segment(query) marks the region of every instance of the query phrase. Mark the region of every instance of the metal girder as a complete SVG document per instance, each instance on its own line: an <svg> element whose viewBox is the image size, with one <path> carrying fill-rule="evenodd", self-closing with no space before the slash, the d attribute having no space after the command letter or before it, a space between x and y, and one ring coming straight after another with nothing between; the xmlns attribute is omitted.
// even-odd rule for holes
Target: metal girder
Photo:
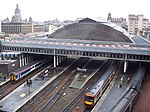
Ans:
<svg viewBox="0 0 150 112"><path fill-rule="evenodd" d="M21 46L14 46L2 45L1 47L2 51L17 51L25 53L29 53L42 54L54 55L54 54L55 53L55 55L67 56L74 56L85 57L100 58L113 59L118 60L122 60L137 61L150 62L150 55L145 55L138 53L137 54L130 52L131 53L125 52L108 52L106 51L110 49L105 50L107 49L100 50L102 51L96 51L98 50L93 51L85 49L86 50L80 49L82 50L78 49L64 49L46 48L38 47L40 48L35 47L31 47L27 46L29 47ZM55 52L54 51L55 49Z"/></svg>

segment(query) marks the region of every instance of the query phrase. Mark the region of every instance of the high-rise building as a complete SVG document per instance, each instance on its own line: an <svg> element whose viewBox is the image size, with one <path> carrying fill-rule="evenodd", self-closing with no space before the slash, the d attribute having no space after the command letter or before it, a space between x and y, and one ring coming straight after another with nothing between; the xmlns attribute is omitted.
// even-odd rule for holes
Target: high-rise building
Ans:
<svg viewBox="0 0 150 112"><path fill-rule="evenodd" d="M149 21L149 19L144 18L144 15L139 15L129 14L128 19L128 31L132 34L143 35L143 28L144 28L148 27Z"/></svg>
<svg viewBox="0 0 150 112"><path fill-rule="evenodd" d="M127 24L126 19L121 17L119 18L113 18L111 17L111 13L109 13L107 19L107 21L118 25L126 29L127 29Z"/></svg>

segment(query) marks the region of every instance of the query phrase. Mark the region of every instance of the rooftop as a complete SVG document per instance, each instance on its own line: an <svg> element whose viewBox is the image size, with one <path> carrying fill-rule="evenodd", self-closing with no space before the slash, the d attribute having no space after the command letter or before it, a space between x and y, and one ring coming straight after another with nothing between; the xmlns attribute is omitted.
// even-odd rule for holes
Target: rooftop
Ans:
<svg viewBox="0 0 150 112"><path fill-rule="evenodd" d="M85 19L79 21L79 22L67 25L62 28L61 28L57 30L48 37L50 38L73 39L86 40L103 41L123 42L132 43L132 39L131 41L130 36L126 30L119 26L112 23L106 22L98 22L89 18L85 18Z"/></svg>

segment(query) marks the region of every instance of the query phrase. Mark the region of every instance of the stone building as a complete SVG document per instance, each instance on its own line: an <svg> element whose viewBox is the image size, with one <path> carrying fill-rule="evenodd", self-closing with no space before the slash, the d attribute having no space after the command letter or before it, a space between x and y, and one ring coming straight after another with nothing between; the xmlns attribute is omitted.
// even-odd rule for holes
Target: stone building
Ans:
<svg viewBox="0 0 150 112"><path fill-rule="evenodd" d="M10 22L11 23L2 23L2 32L5 32L7 34L26 34L32 32L32 24L28 23L20 23L22 22L18 23L14 23Z"/></svg>
<svg viewBox="0 0 150 112"><path fill-rule="evenodd" d="M43 26L34 24L32 19L30 16L29 20L25 19L24 21L21 17L21 9L20 11L19 7L17 3L16 8L14 14L12 17L11 21L10 22L9 18L4 19L2 22L2 32L6 33L7 34L24 34L24 35L29 33L38 32L43 32L44 30L44 24Z"/></svg>
<svg viewBox="0 0 150 112"><path fill-rule="evenodd" d="M122 18L113 18L111 15L111 13L109 13L107 19L107 21L118 25L126 29L127 31L127 24L126 19L121 17Z"/></svg>

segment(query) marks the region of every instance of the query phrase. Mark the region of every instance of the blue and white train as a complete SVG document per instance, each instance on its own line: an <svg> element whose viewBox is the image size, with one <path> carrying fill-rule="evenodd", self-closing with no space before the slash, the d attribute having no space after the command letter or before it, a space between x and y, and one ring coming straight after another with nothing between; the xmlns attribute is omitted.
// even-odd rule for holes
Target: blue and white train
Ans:
<svg viewBox="0 0 150 112"><path fill-rule="evenodd" d="M44 60L37 61L32 63L28 65L18 69L14 71L9 74L10 78L10 80L14 82L19 80L33 71L37 69L43 65L44 64L48 62L48 59L44 59Z"/></svg>

